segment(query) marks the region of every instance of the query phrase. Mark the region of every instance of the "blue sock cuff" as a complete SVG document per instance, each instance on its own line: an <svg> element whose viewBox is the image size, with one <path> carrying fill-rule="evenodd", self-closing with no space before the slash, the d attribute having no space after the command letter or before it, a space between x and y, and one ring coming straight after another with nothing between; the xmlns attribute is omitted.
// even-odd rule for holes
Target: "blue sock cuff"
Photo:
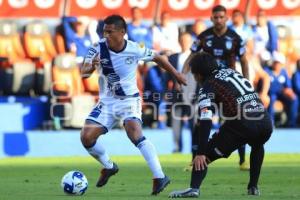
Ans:
<svg viewBox="0 0 300 200"><path fill-rule="evenodd" d="M93 147L93 145L94 147L97 141L95 141L95 142L88 146L83 145L84 147L84 148L88 149Z"/></svg>
<svg viewBox="0 0 300 200"><path fill-rule="evenodd" d="M142 136L141 138L134 142L134 144L137 148L139 144L145 140L146 140L145 136Z"/></svg>

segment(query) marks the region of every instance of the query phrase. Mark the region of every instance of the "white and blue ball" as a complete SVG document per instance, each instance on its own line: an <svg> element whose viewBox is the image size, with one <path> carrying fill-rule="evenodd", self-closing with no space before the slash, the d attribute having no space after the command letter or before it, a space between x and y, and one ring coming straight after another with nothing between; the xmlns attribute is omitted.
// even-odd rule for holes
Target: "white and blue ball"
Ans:
<svg viewBox="0 0 300 200"><path fill-rule="evenodd" d="M83 195L87 189L88 187L88 181L86 177L82 172L78 171L70 171L64 175L61 181L61 186L63 190L66 194L73 195Z"/></svg>

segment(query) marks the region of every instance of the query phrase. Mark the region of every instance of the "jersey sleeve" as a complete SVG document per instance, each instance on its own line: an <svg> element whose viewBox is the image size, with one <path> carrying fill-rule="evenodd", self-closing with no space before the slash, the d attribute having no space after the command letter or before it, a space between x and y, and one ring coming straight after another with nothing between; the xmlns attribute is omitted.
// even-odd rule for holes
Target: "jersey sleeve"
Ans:
<svg viewBox="0 0 300 200"><path fill-rule="evenodd" d="M98 42L97 44L95 44L89 47L88 52L85 57L84 59L84 63L88 63L91 64L93 63L93 60L98 59L95 57L101 57L99 56L100 50Z"/></svg>
<svg viewBox="0 0 300 200"><path fill-rule="evenodd" d="M146 62L148 61L152 61L156 54L154 50L147 48L146 48L144 44L137 44L137 51L139 60L142 60Z"/></svg>
<svg viewBox="0 0 300 200"><path fill-rule="evenodd" d="M192 44L191 49L190 47L191 52L195 53L196 52L200 51L202 49L201 44L201 40L199 35L197 38Z"/></svg>
<svg viewBox="0 0 300 200"><path fill-rule="evenodd" d="M199 97L199 101L198 105L199 113L198 121L197 123L199 127L198 132L198 136L197 141L198 147L197 154L200 155L205 155L207 150L208 140L210 133L212 125L212 120L214 109L214 94L210 88L203 86L205 87L200 90Z"/></svg>
<svg viewBox="0 0 300 200"><path fill-rule="evenodd" d="M199 91L199 95L198 100L199 100L198 104L199 114L198 120L211 120L213 115L215 111L214 106L214 97L215 97L214 93L211 88L207 87L204 88L203 88Z"/></svg>

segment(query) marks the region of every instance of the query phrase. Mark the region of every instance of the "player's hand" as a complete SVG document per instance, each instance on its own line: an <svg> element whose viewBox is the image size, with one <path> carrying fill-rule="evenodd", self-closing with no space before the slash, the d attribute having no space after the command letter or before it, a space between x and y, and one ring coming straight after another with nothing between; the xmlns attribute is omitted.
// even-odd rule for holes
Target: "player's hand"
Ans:
<svg viewBox="0 0 300 200"><path fill-rule="evenodd" d="M265 108L268 108L270 101L270 97L266 94L259 94L261 100Z"/></svg>
<svg viewBox="0 0 300 200"><path fill-rule="evenodd" d="M92 64L95 68L96 67L100 65L100 61L99 54L98 52L95 56L95 57L92 62Z"/></svg>
<svg viewBox="0 0 300 200"><path fill-rule="evenodd" d="M195 170L198 171L204 170L207 166L206 157L205 155L199 155L195 156L195 157L193 161L193 165L195 166Z"/></svg>
<svg viewBox="0 0 300 200"><path fill-rule="evenodd" d="M181 85L177 82L174 83L174 88L177 92L181 92L182 90L182 89Z"/></svg>
<svg viewBox="0 0 300 200"><path fill-rule="evenodd" d="M179 84L187 85L187 82L185 76L181 73L177 72L175 77Z"/></svg>

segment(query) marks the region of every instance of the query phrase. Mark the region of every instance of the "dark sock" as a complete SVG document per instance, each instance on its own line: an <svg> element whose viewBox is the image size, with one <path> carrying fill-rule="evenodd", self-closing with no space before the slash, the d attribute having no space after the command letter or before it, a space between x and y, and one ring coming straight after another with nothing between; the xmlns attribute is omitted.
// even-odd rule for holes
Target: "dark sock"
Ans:
<svg viewBox="0 0 300 200"><path fill-rule="evenodd" d="M198 144L199 132L199 128L200 128L198 124L195 124L195 125L192 132L192 160L194 159L197 154L198 150Z"/></svg>
<svg viewBox="0 0 300 200"><path fill-rule="evenodd" d="M261 168L263 162L264 156L264 147L262 146L256 146L251 148L250 159L250 180L248 185L248 189L251 187L257 187L258 182L260 174Z"/></svg>
<svg viewBox="0 0 300 200"><path fill-rule="evenodd" d="M199 171L195 171L195 170L194 166L191 174L192 177L191 178L190 187L195 189L199 189L201 184L207 173L207 168L204 170Z"/></svg>
<svg viewBox="0 0 300 200"><path fill-rule="evenodd" d="M241 165L244 161L245 163L245 148L246 150L245 145L241 146L239 149L238 147L238 152L240 159L239 164Z"/></svg>

